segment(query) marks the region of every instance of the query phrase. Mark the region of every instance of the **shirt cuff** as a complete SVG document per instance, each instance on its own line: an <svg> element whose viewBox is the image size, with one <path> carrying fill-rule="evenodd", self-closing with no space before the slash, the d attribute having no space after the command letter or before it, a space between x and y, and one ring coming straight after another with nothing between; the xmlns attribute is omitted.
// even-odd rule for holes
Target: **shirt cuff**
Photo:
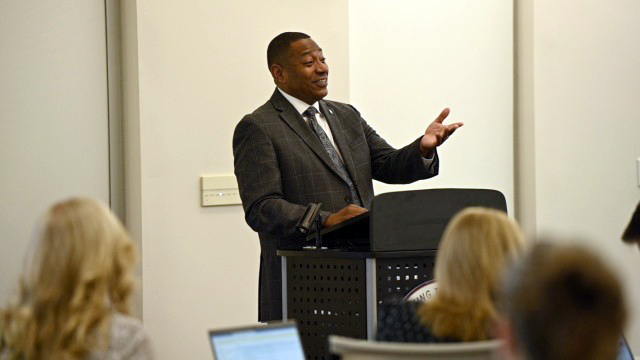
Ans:
<svg viewBox="0 0 640 360"><path fill-rule="evenodd" d="M430 156L432 157L427 159L428 158L421 157L424 165L426 166L424 167L430 167L433 162L435 157L435 153L434 151L434 155Z"/></svg>

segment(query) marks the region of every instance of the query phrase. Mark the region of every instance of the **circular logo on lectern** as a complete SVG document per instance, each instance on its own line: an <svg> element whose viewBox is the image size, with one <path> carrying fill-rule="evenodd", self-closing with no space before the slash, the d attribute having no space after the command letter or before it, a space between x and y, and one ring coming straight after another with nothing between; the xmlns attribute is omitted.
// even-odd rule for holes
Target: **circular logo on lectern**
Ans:
<svg viewBox="0 0 640 360"><path fill-rule="evenodd" d="M437 294L438 288L438 283L434 280L430 280L417 286L408 293L404 298L405 301L424 302L428 301L434 298Z"/></svg>

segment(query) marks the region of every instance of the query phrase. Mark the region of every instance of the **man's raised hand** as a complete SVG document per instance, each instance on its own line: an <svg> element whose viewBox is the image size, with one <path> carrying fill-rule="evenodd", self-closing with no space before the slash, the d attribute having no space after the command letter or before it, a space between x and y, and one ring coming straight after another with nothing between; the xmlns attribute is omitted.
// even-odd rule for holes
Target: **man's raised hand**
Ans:
<svg viewBox="0 0 640 360"><path fill-rule="evenodd" d="M463 126L463 122L459 122L447 125L443 124L443 122L448 116L450 112L450 108L445 108L440 114L427 128L424 135L421 140L420 145L420 150L423 157L428 158L432 158L434 149L446 141L459 127Z"/></svg>

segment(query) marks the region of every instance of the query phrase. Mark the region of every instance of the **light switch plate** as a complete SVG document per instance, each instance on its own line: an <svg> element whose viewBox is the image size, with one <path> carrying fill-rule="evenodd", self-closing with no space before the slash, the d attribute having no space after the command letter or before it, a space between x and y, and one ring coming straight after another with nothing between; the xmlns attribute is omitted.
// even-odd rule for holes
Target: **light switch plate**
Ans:
<svg viewBox="0 0 640 360"><path fill-rule="evenodd" d="M215 176L209 175L203 175L201 178L201 206L205 207L207 206L234 205L241 204L236 178L232 175Z"/></svg>

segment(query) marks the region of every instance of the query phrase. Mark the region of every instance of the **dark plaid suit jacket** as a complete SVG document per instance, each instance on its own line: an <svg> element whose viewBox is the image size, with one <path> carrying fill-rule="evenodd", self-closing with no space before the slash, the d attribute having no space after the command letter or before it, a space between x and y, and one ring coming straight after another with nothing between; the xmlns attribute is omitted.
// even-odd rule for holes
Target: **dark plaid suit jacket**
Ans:
<svg viewBox="0 0 640 360"><path fill-rule="evenodd" d="M322 203L322 219L351 203L346 184L339 175L334 165L319 139L292 105L276 89L269 101L241 120L237 126L233 138L234 166L247 223L259 234L261 246L259 304L259 321L282 319L281 284L281 260L276 254L277 249L300 248L303 237L296 233L295 227L309 203ZM320 109L328 122L337 145L364 207L368 207L374 195L372 178L387 183L408 183L434 176L438 173L438 154L429 167L425 167L419 151L419 139L399 150L394 149L372 129L351 105L336 102L320 100Z"/></svg>

